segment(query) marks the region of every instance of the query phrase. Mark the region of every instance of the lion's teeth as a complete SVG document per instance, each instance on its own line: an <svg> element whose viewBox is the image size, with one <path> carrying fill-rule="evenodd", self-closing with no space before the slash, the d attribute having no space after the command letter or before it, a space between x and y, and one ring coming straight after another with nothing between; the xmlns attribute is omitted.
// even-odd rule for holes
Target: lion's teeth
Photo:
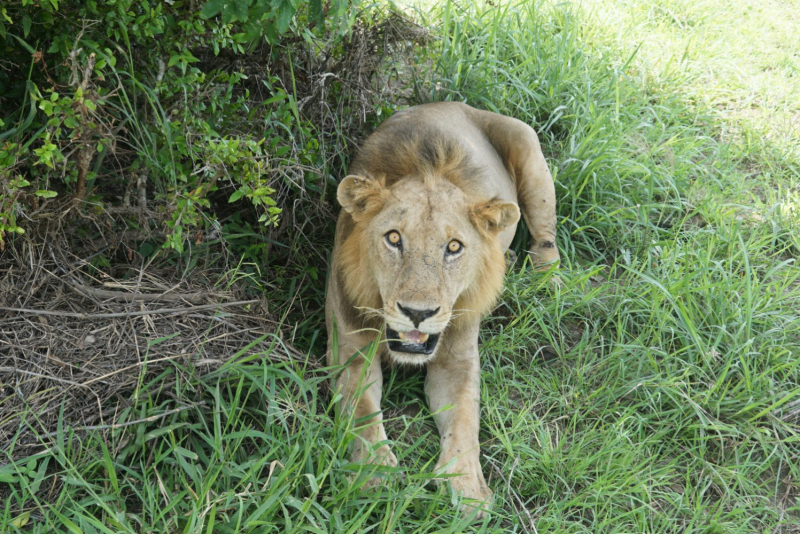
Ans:
<svg viewBox="0 0 800 534"><path fill-rule="evenodd" d="M396 338L401 341L407 344L422 344L427 342L430 336L429 334L421 332L417 330L410 330L412 331L400 332L401 331L396 332Z"/></svg>

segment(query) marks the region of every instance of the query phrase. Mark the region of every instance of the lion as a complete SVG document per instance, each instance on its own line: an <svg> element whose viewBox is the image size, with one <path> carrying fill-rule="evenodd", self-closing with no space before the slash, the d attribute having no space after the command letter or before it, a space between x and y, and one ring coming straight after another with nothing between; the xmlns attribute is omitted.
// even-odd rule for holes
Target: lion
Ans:
<svg viewBox="0 0 800 534"><path fill-rule="evenodd" d="M382 357L393 363L427 368L425 392L439 432L441 453L434 471L447 476L453 489L471 501L464 512L478 506L481 517L490 505L491 494L479 462L480 376L478 341L480 319L492 309L502 289L506 267L505 257L522 213L531 235L530 256L537 267L543 268L560 261L556 240L556 201L553 181L534 130L519 120L458 103L442 102L407 108L387 119L364 143L336 192L342 209L338 219L326 294L327 358L329 366L342 366L334 385L341 394L340 411L350 410L358 425L351 461L396 466L398 461L389 447L381 413ZM379 356L371 358L367 349L375 341L379 341Z"/></svg>

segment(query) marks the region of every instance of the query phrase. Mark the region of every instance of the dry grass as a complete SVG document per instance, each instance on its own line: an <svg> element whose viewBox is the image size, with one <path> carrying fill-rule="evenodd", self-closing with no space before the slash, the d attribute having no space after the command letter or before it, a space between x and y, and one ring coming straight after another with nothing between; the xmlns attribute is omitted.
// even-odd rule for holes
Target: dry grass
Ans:
<svg viewBox="0 0 800 534"><path fill-rule="evenodd" d="M25 457L48 448L59 420L75 429L112 428L131 403L130 397L166 395L177 380L185 382L213 370L232 358L265 352L272 343L270 336L279 332L276 324L268 315L264 298L248 298L236 285L226 289L211 289L203 276L180 279L146 266L127 269L128 279L121 279L72 253L65 238L51 232L42 242L18 239L0 255L0 414L0 443L7 458ZM293 357L291 350L272 351L274 359Z"/></svg>

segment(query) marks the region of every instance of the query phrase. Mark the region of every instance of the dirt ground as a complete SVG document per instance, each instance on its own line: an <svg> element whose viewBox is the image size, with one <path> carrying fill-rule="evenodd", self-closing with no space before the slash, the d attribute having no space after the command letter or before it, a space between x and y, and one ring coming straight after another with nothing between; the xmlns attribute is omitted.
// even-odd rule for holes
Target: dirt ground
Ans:
<svg viewBox="0 0 800 534"><path fill-rule="evenodd" d="M286 344L273 345L280 332L268 313L264 296L247 296L242 287L217 288L220 273L197 273L182 279L171 272L148 265L119 265L114 268L98 268L90 253L73 253L64 233L48 231L42 237L26 236L7 244L0 256L0 446L6 458L22 458L47 448L56 432L59 419L76 431L112 429L132 397L170 395L170 385L181 379L184 383L218 368L230 359L265 352L272 346L271 357L277 359L299 356ZM149 381L164 372L174 373L172 380ZM106 245L93 254L109 252ZM175 399L175 409L180 409L181 400Z"/></svg>

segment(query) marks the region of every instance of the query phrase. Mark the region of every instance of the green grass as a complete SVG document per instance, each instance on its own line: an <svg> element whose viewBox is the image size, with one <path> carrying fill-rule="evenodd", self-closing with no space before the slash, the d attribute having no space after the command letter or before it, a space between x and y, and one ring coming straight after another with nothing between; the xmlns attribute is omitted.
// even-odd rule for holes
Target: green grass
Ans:
<svg viewBox="0 0 800 534"><path fill-rule="evenodd" d="M75 435L63 427L51 452L0 469L12 492L0 513L0 530L95 532L658 532L800 533L800 289L797 136L782 135L782 117L766 105L755 119L748 111L746 94L765 95L757 84L733 90L728 109L717 105L737 70L720 58L735 58L746 72L767 72L789 103L800 97L790 57L761 49L738 49L725 56L732 36L757 32L778 49L786 43L783 23L789 16L781 4L764 3L757 18L737 18L738 8L674 0L598 3L583 8L529 2L496 8L451 3L419 17L440 36L427 49L426 70L415 86L419 100L460 100L521 118L539 130L557 183L563 286L548 290L547 278L520 264L509 274L502 304L485 324L483 343L482 448L485 472L496 495L495 513L474 525L454 511L454 497L428 483L438 450L434 424L423 400L422 379L415 371L392 371L385 387L387 427L404 474L386 472L387 484L377 492L360 492L369 470L346 463L352 422L336 418L324 371L311 371L307 361L280 365L238 358L199 382L178 382L160 399L138 399L121 420L137 421L185 404L186 410L100 435ZM659 63L684 49L693 38L691 65L680 68ZM715 73L713 84L695 73Z"/></svg>
<svg viewBox="0 0 800 534"><path fill-rule="evenodd" d="M613 2L602 0L586 0L585 5L590 6L594 25L603 28L608 43L620 50L629 49L632 41L641 45L631 69L652 91L660 93L677 93L689 102L712 109L725 120L720 134L745 144L750 153L763 148L762 141L796 164L800 155L797 139L800 135L800 37L797 29L800 19L796 3L775 1L686 0Z"/></svg>

